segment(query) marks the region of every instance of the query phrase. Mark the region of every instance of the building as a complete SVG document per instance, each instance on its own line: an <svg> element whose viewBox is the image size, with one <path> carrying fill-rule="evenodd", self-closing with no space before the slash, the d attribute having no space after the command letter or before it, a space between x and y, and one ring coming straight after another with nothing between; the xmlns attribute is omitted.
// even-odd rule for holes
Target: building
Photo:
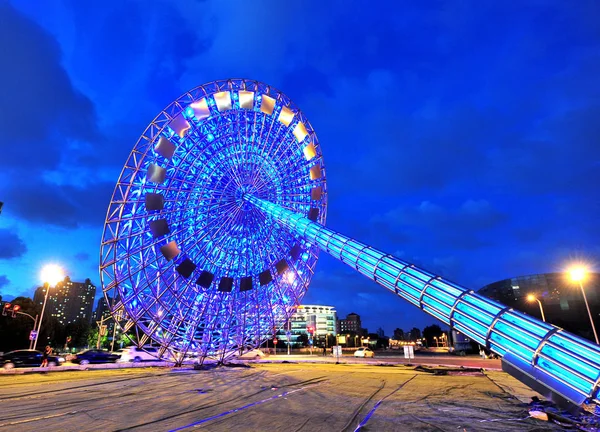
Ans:
<svg viewBox="0 0 600 432"><path fill-rule="evenodd" d="M103 296L98 300L96 309L94 312L94 321L101 321L103 317L104 318L110 316L110 311L105 297Z"/></svg>
<svg viewBox="0 0 600 432"><path fill-rule="evenodd" d="M56 318L60 323L64 325L75 322L81 319L91 322L93 317L92 312L94 299L96 292L96 287L91 283L90 279L86 279L85 282L72 282L69 277L65 277L64 281L58 283L55 288L50 289L46 305L45 316L51 316ZM46 283L45 285L36 289L34 296L34 302L42 307L48 286Z"/></svg>
<svg viewBox="0 0 600 432"><path fill-rule="evenodd" d="M337 322L337 332L340 334L344 334L361 335L362 331L361 322L360 316L355 313L349 313L345 319L339 319Z"/></svg>
<svg viewBox="0 0 600 432"><path fill-rule="evenodd" d="M298 346L303 344L303 339L311 341L317 346L328 341L335 340L336 330L336 313L335 308L331 306L311 305L300 305L289 321L279 333L277 337L285 344L287 341L287 333L289 328L291 346Z"/></svg>
<svg viewBox="0 0 600 432"><path fill-rule="evenodd" d="M581 290L578 283L570 281L566 273L547 273L516 277L495 282L480 289L479 293L506 305L541 319L541 313L540 306L536 300L528 301L528 296L531 295L540 300L546 321L573 333L594 340L589 318ZM600 330L600 273L589 273L583 284L592 316L597 330Z"/></svg>

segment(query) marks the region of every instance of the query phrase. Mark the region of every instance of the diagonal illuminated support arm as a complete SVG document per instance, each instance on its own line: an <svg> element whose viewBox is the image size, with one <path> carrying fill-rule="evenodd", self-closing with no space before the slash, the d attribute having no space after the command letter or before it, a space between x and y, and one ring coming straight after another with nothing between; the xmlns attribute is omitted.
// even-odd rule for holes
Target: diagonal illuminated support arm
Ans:
<svg viewBox="0 0 600 432"><path fill-rule="evenodd" d="M279 206L251 196L243 196L276 221L308 241L316 244L324 251L446 324L503 357L503 364L507 371L539 389L539 383L549 390L578 405L587 400L599 403L600 377L600 346L565 331L559 328L512 309L397 258L329 229L302 216Z"/></svg>

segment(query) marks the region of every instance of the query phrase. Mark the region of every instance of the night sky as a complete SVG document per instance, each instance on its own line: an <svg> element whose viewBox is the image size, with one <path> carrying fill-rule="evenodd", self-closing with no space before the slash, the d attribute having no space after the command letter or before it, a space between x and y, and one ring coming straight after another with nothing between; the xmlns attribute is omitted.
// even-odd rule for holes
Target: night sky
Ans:
<svg viewBox="0 0 600 432"><path fill-rule="evenodd" d="M0 200L5 202L0 219L0 293L6 300L18 295L32 296L44 262L60 262L75 281L89 277L99 287L98 264L99 247L106 210L123 163L146 125L172 100L193 87L217 79L241 77L267 82L287 94L309 118L322 144L329 190L328 226L473 289L507 277L562 270L573 260L600 262L600 2L594 0L450 1L389 2L335 1L43 1L0 1L0 50L3 60L0 70ZM356 311L372 333L381 325L389 336L395 328L423 327L435 320L323 253L304 303L334 305L340 317Z"/></svg>

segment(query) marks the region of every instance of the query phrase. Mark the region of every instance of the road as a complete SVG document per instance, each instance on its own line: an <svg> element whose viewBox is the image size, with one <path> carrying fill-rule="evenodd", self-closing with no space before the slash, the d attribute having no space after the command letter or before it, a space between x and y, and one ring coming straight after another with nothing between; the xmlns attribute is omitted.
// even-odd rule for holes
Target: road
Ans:
<svg viewBox="0 0 600 432"><path fill-rule="evenodd" d="M419 354L413 359L409 361L402 355L387 353L376 352L374 358L356 358L351 354L345 354L340 359L341 362L361 363L372 364L386 363L395 364L413 364L436 365L452 366L470 368L481 368L491 370L501 370L501 360L497 359L483 359L478 356L457 356L445 354ZM279 355L273 355L266 357L264 361L281 361L288 360L297 361L304 360L334 362L338 359L329 355L325 356L314 355L310 356L306 355L293 355L289 356L283 354Z"/></svg>
<svg viewBox="0 0 600 432"><path fill-rule="evenodd" d="M373 431L435 430L450 431L518 431L539 428L554 430L553 425L528 418L527 407L505 391L497 380L513 380L501 372L494 372L496 379L479 372L472 372L441 376L422 372L406 366L379 366L375 364L291 363L260 363L214 368L198 371L187 368L153 368L74 371L0 376L0 431L176 431L183 430L226 431L237 430L277 432L314 431L354 431L360 426Z"/></svg>

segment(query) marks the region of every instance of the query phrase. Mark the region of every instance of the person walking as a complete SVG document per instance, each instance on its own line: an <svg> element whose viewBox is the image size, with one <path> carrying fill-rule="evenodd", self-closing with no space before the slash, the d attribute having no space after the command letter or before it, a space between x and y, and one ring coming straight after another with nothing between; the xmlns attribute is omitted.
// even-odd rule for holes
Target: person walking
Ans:
<svg viewBox="0 0 600 432"><path fill-rule="evenodd" d="M327 350L325 346L323 344L322 351L322 355L325 356L326 356Z"/></svg>
<svg viewBox="0 0 600 432"><path fill-rule="evenodd" d="M41 367L48 367L48 357L52 354L52 350L50 346L48 345L47 345L44 350L43 354L42 355L42 362L40 366Z"/></svg>

